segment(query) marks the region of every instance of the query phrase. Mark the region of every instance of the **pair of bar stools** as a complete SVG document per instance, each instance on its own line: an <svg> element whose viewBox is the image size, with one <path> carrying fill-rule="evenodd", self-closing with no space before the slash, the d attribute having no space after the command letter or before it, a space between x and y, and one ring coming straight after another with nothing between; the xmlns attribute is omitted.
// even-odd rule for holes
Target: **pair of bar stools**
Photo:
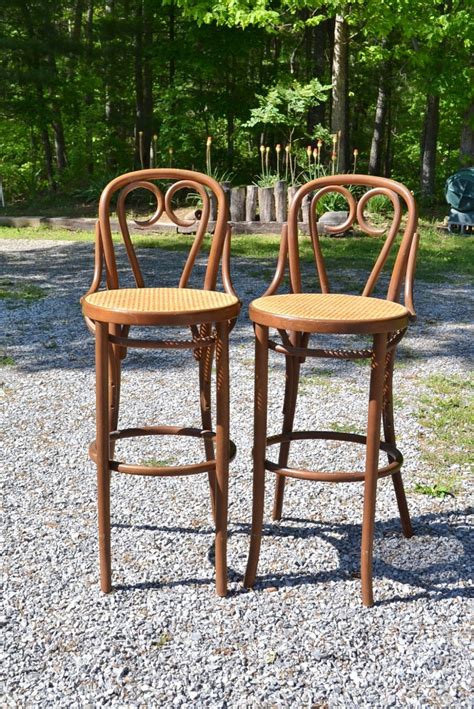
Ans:
<svg viewBox="0 0 474 709"><path fill-rule="evenodd" d="M372 606L372 556L377 478L391 475L405 537L413 535L400 470L403 459L395 444L392 398L392 379L395 350L414 314L412 288L418 239L416 208L412 193L396 181L362 175L341 175L315 179L300 188L291 202L287 224L283 225L276 274L264 295L251 303L249 313L256 330L253 511L250 552L244 583L250 588L255 580L262 532L265 470L277 474L273 518L280 520L286 477L334 482L363 481L364 493L361 553L362 601ZM230 275L230 229L225 195L220 185L207 175L179 169L149 169L126 174L111 181L101 196L96 232L94 280L82 303L84 316L95 337L96 363L96 440L90 445L90 456L97 464L99 546L101 590L111 591L110 492L111 471L138 475L171 476L208 472L215 529L216 594L224 596L227 590L226 534L227 530L228 467L235 450L229 436L229 333L242 306L234 291ZM130 348L160 348L191 349L199 367L202 429L165 425L118 429L121 363ZM371 368L367 436L329 431L294 431L293 426L301 364L309 357L369 360ZM189 222L176 216L172 199L178 190L196 191L202 203L192 245L177 288L146 287L127 224L125 205L127 195L138 187L152 192L158 202L155 214L146 222L136 222L144 227L154 225L165 212L176 226L189 226ZM350 229L356 220L363 232L382 237L380 252L361 295L332 294L316 227L320 200L329 192L342 194L349 208L344 223L325 229L337 233ZM156 435L189 436L202 439L206 461L182 466L154 466L124 463L115 459L115 443L122 438ZM288 466L291 440L326 439L365 445L365 470L341 472L308 471ZM285 356L286 372L282 434L266 438L268 353L270 349ZM311 196L309 228L321 293L304 291L299 255L298 214L305 196ZM121 288L112 236L111 213L115 210L136 287ZM202 289L187 287L209 223L212 202L218 207ZM363 212L371 198L383 194L393 205L393 217L387 231L367 223ZM363 349L310 346L310 335L366 335L370 339ZM169 326L185 328L189 334L176 340L132 337L131 326L152 327ZM389 259L394 259L385 298L371 296ZM211 371L216 356L216 417L214 430L211 413ZM289 261L290 293L276 295ZM279 444L278 463L266 459L266 447ZM379 468L379 451L386 453L389 463ZM224 293L216 290L221 263ZM269 329L279 334L278 342L269 338ZM164 194L163 181L172 181ZM379 440L382 421L385 440ZM105 271L105 290L100 290ZM399 303L403 289L405 305ZM398 237L403 218L403 235Z"/></svg>

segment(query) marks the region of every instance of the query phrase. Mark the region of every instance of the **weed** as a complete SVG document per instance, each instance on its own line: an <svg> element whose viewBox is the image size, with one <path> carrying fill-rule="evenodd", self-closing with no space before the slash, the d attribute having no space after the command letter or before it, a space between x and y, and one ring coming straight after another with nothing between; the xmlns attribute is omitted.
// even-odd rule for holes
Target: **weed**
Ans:
<svg viewBox="0 0 474 709"><path fill-rule="evenodd" d="M353 433L354 431L354 427L349 424L342 423L338 422L330 422L328 425L329 430L336 432L343 433Z"/></svg>
<svg viewBox="0 0 474 709"><path fill-rule="evenodd" d="M154 641L152 641L152 645L155 647L160 648L164 646L170 641L172 637L170 633L167 631L163 631L165 632L162 632L158 639Z"/></svg>
<svg viewBox="0 0 474 709"><path fill-rule="evenodd" d="M329 381L332 376L332 371L320 368L300 377L300 385L299 389L301 394L307 394L312 387L318 387L328 389L332 388L333 384Z"/></svg>
<svg viewBox="0 0 474 709"><path fill-rule="evenodd" d="M174 459L163 459L149 458L151 459L142 460L140 464L149 467L167 467L171 466L175 462Z"/></svg>
<svg viewBox="0 0 474 709"><path fill-rule="evenodd" d="M0 357L0 365L1 367L8 366L14 366L16 363L13 357L6 355L1 354Z"/></svg>
<svg viewBox="0 0 474 709"><path fill-rule="evenodd" d="M46 291L38 286L30 283L22 284L6 279L2 279L0 282L0 299L8 301L10 303L10 307L14 307L14 302L22 301L28 305L41 299L46 296Z"/></svg>
<svg viewBox="0 0 474 709"><path fill-rule="evenodd" d="M434 485L415 484L414 491L432 497L443 499L448 496L455 497L450 487L442 484L435 483Z"/></svg>

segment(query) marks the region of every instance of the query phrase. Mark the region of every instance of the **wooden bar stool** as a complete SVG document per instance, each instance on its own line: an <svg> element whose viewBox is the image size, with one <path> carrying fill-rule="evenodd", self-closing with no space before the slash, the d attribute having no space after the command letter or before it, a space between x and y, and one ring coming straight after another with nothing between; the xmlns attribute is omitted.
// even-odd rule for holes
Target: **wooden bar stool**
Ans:
<svg viewBox="0 0 474 709"><path fill-rule="evenodd" d="M208 176L191 171L172 169L148 169L123 175L111 181L102 193L96 230L95 269L91 288L82 300L83 315L95 338L96 360L96 438L88 452L97 465L100 578L101 590L108 593L111 589L110 471L127 474L161 476L189 475L208 472L213 512L216 526L215 553L217 595L225 596L227 589L227 565L226 561L228 464L236 448L229 439L229 373L228 340L229 332L239 313L240 303L233 290L230 278L228 261L230 232L225 195L219 184ZM198 362L202 429L166 424L118 429L121 363L130 348L163 349L189 349ZM165 212L175 225L195 228L196 234L177 287L146 287L128 226L125 205L126 197L136 189L146 189L156 197L157 207L154 215L146 222L135 222L142 227L153 226ZM159 435L188 436L203 441L205 458L203 462L180 466L151 466L115 460L115 442L124 438ZM216 199L218 212L202 289L187 286L209 222L211 194ZM111 214L113 198L117 198L116 215L136 287L124 288L120 286L112 233ZM182 189L198 193L202 203L199 221L184 220L177 216L172 205L172 197ZM135 325L147 328L174 327L187 330L188 334L175 339L131 337L130 331ZM211 375L214 353L216 357L216 427L213 431L211 411ZM221 260L225 293L215 290ZM163 195L162 186L166 180L174 181ZM106 289L100 289L105 274Z"/></svg>
<svg viewBox="0 0 474 709"><path fill-rule="evenodd" d="M254 423L254 476L253 513L250 552L244 582L247 587L252 587L256 576L262 533L265 470L277 474L273 518L281 519L286 478L339 482L363 481L364 487L361 557L362 599L367 607L373 604L372 577L372 561L377 478L388 476L392 477L404 535L408 538L413 534L400 471L404 459L396 446L393 412L392 380L395 351L415 313L413 303L412 290L418 241L416 204L409 190L393 180L363 175L341 175L315 179L300 188L292 201L287 225L283 229L278 262L275 277L264 295L251 303L249 313L255 328L256 345ZM346 359L368 359L371 369L367 431L365 436L335 431L294 431L293 427L301 366L307 357ZM331 292L317 225L318 202L329 193L340 194L348 203L348 214L341 225L325 228L331 233L345 232L357 219L360 229L380 240L380 252L360 296ZM348 442L365 446L365 470L336 472L305 470L289 466L290 446L293 440L323 439ZM270 349L284 356L286 363L286 382L282 434L267 438L268 359ZM305 292L301 276L298 236L298 212L306 195L311 195L310 232L321 293ZM393 218L387 227L379 228L367 223L364 211L371 198L383 194L392 204ZM345 335L368 336L367 346L356 349L309 345L310 336L319 336L320 340L327 334L341 336L341 346ZM372 294L390 253L396 254L385 300ZM289 258L290 294L276 294L284 276L287 254ZM279 455L277 463L266 458L266 447L279 445ZM386 453L389 463L380 469L378 460L380 449ZM403 236L398 240L404 205L406 211ZM279 333L279 342L269 338L270 327ZM404 306L398 302L404 286ZM385 440L379 440L382 420ZM358 258L355 244L354 261Z"/></svg>

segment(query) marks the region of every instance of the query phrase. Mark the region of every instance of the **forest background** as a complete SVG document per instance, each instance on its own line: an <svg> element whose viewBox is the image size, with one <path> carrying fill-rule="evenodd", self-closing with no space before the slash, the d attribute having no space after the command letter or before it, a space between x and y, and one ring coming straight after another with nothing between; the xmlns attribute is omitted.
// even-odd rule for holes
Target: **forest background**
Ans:
<svg viewBox="0 0 474 709"><path fill-rule="evenodd" d="M306 179L312 170L354 171L390 176L407 184L425 205L442 200L444 181L459 168L474 163L474 110L471 56L474 37L468 0L356 0L352 2L304 0L3 0L0 33L2 65L0 76L0 174L7 202L32 200L49 195L68 195L82 201L95 200L109 178L134 168L171 165L207 171L236 185L282 176L290 157L290 180Z"/></svg>

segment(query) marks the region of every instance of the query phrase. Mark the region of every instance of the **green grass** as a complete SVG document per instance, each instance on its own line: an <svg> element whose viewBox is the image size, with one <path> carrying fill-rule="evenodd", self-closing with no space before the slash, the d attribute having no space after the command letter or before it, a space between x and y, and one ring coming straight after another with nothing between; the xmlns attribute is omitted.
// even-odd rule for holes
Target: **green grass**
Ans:
<svg viewBox="0 0 474 709"><path fill-rule="evenodd" d="M354 433L354 426L347 423L337 422L335 421L328 424L328 430L340 433Z"/></svg>
<svg viewBox="0 0 474 709"><path fill-rule="evenodd" d="M0 279L0 300L6 300L9 306L12 307L23 304L31 304L45 297L47 293L44 289L31 283L22 283L7 279Z"/></svg>
<svg viewBox="0 0 474 709"><path fill-rule="evenodd" d="M142 460L140 464L149 467L168 467L173 465L176 459L165 459L149 458L151 459Z"/></svg>
<svg viewBox="0 0 474 709"><path fill-rule="evenodd" d="M453 276L470 277L474 276L474 238L447 234L439 232L434 225L426 222L420 226L420 246L417 264L417 278L430 282L437 282L448 274ZM343 270L357 269L366 272L370 269L381 248L381 241L378 237L362 236L352 236L337 239L323 236L321 240L329 274L334 278ZM253 259L270 259L276 261L280 237L269 235L234 235L232 242L232 256ZM49 239L61 241L80 241L93 242L94 232L76 231L43 227L33 228L0 227L0 238L19 239ZM134 243L140 248L158 248L168 251L183 251L188 250L194 238L189 235L171 233L155 234L145 236L137 234L134 238ZM301 237L301 257L304 262L313 263L313 254L309 237ZM206 252L209 248L210 238L206 237L203 247Z"/></svg>
<svg viewBox="0 0 474 709"><path fill-rule="evenodd" d="M8 355L1 354L0 357L0 367L10 366L14 366L16 363L13 357L12 357Z"/></svg>
<svg viewBox="0 0 474 709"><path fill-rule="evenodd" d="M474 448L472 442L472 433L474 421L474 375L454 376L431 375L420 382L421 395L419 401L418 418L425 430L420 441L424 460L429 467L430 475L426 484L418 484L415 489L419 492L439 497L443 497L456 491L462 471L472 467L474 460Z"/></svg>

